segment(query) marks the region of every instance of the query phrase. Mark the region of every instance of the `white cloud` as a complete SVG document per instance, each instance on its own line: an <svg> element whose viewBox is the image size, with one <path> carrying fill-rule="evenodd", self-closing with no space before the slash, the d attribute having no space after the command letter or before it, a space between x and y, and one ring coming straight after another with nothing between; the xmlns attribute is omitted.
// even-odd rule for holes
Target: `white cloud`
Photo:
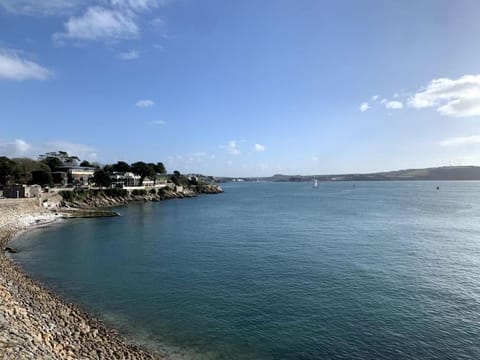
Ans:
<svg viewBox="0 0 480 360"><path fill-rule="evenodd" d="M359 108L361 112L364 112L370 109L372 107L367 103L369 102L363 102L360 106L360 108Z"/></svg>
<svg viewBox="0 0 480 360"><path fill-rule="evenodd" d="M232 140L226 145L221 145L220 148L226 150L229 154L234 155L238 155L240 154L240 150L236 141Z"/></svg>
<svg viewBox="0 0 480 360"><path fill-rule="evenodd" d="M312 158L312 161L318 161L319 160L318 156L312 156L311 160Z"/></svg>
<svg viewBox="0 0 480 360"><path fill-rule="evenodd" d="M129 13L97 6L89 7L83 15L76 17L72 17L64 24L66 32L54 34L54 39L59 41L71 39L78 40L88 40L93 41L95 40L106 41L138 38L140 31L136 23L133 15Z"/></svg>
<svg viewBox="0 0 480 360"><path fill-rule="evenodd" d="M371 101L377 101L379 99L379 95L374 95L371 97Z"/></svg>
<svg viewBox="0 0 480 360"><path fill-rule="evenodd" d="M55 141L51 141L44 144L33 145L34 148L39 150L38 155L50 151L56 151L60 150L65 151L71 155L77 156L81 159L94 160L97 158L97 153L95 149L89 145L74 143L68 141L60 140Z"/></svg>
<svg viewBox="0 0 480 360"><path fill-rule="evenodd" d="M266 150L264 149L266 149L264 145L260 144L255 144L254 146L254 150L258 152L262 152Z"/></svg>
<svg viewBox="0 0 480 360"><path fill-rule="evenodd" d="M87 8L83 15L70 17L64 25L65 29L64 32L54 34L53 39L61 43L67 40L94 41L115 41L138 38L140 34L140 16L145 13L150 12L159 7L165 6L171 2L170 0L102 0L99 5L91 6ZM159 19L154 19L153 24L158 27L160 23Z"/></svg>
<svg viewBox="0 0 480 360"><path fill-rule="evenodd" d="M145 100L141 100L137 101L135 105L138 107L143 108L145 108L153 106L155 103L155 102L149 99L143 99Z"/></svg>
<svg viewBox="0 0 480 360"><path fill-rule="evenodd" d="M403 103L401 101L397 101L396 100L392 101L389 101L385 102L385 107L388 109L402 109L403 107Z"/></svg>
<svg viewBox="0 0 480 360"><path fill-rule="evenodd" d="M0 140L0 152L3 156L12 157L21 157L28 156L28 152L31 147L32 146L22 139L16 139L12 141L4 141Z"/></svg>
<svg viewBox="0 0 480 360"><path fill-rule="evenodd" d="M72 12L80 6L91 2L91 0L0 0L0 6L4 8L8 12L19 15L42 16L61 15Z"/></svg>
<svg viewBox="0 0 480 360"><path fill-rule="evenodd" d="M157 125L161 126L166 125L166 121L160 120L154 120L156 121L152 121L151 124L156 125Z"/></svg>
<svg viewBox="0 0 480 360"><path fill-rule="evenodd" d="M441 78L432 80L428 86L418 92L409 99L409 105L417 109L426 108L436 108L436 111L443 115L457 117L480 116L480 75L465 75L457 79Z"/></svg>
<svg viewBox="0 0 480 360"><path fill-rule="evenodd" d="M118 57L123 60L134 60L139 58L140 56L139 52L134 50L129 50L129 51L120 53L119 52Z"/></svg>
<svg viewBox="0 0 480 360"><path fill-rule="evenodd" d="M133 11L138 13L143 12L154 10L156 8L165 6L172 2L172 0L111 0L111 6L126 11Z"/></svg>
<svg viewBox="0 0 480 360"><path fill-rule="evenodd" d="M383 98L380 102L382 104L383 104L387 103L387 99Z"/></svg>
<svg viewBox="0 0 480 360"><path fill-rule="evenodd" d="M17 80L25 80L29 79L42 80L46 80L52 76L52 72L44 67L32 61L22 58L18 52L0 49L0 79Z"/></svg>
<svg viewBox="0 0 480 360"><path fill-rule="evenodd" d="M480 135L472 135L474 136L457 137L446 139L439 142L439 145L444 147L459 146L469 145L480 144Z"/></svg>

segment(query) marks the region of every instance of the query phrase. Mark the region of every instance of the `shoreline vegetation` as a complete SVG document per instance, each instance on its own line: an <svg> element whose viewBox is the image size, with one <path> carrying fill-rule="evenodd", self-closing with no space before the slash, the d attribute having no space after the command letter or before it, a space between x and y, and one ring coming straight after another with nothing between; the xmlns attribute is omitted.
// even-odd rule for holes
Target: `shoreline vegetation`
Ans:
<svg viewBox="0 0 480 360"><path fill-rule="evenodd" d="M213 182L201 181L196 177L188 177L176 172L165 182L148 187L142 184L148 176L140 176L140 185L133 189L111 187L104 170L96 170L97 179L93 179L95 186L81 187L64 186L54 190L48 189L35 197L0 199L0 359L167 359L166 354L153 352L131 343L112 328L82 310L78 306L65 301L30 276L10 259L7 254L16 251L11 241L22 232L40 226L51 224L63 218L117 216L118 214L105 208L125 205L130 203L194 197L200 194L214 194L223 192L222 188ZM44 176L49 171L44 169L40 175L33 170L29 174L14 167L10 174L0 166L0 179L5 186L14 179L15 183L26 184L45 177L46 185L51 184L51 176Z"/></svg>

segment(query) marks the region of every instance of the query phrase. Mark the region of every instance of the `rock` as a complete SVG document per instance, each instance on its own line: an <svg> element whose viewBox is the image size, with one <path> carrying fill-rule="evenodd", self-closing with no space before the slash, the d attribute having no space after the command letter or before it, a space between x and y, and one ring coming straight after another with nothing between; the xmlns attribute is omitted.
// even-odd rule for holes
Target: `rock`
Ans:
<svg viewBox="0 0 480 360"><path fill-rule="evenodd" d="M10 253L17 253L17 250L13 249L10 247L5 247L4 250L5 252Z"/></svg>

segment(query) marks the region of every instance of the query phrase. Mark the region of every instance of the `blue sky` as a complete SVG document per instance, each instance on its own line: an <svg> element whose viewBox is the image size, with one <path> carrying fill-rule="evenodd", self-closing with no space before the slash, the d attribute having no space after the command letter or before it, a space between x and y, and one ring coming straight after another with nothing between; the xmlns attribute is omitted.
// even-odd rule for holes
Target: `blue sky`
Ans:
<svg viewBox="0 0 480 360"><path fill-rule="evenodd" d="M259 1L195 0L0 0L0 155L35 157L45 151L66 150L83 158L104 163L118 161L163 161L169 170L233 176L262 176L276 173L317 174L372 171L446 165L480 165L480 46L477 39L480 32L480 3L476 1L353 0L349 1L267 0Z"/></svg>

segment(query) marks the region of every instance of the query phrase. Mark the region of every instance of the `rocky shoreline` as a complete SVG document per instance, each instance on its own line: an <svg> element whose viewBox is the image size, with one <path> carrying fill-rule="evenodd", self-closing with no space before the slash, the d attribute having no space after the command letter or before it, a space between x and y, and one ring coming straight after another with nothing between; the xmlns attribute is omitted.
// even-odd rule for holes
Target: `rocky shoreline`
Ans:
<svg viewBox="0 0 480 360"><path fill-rule="evenodd" d="M6 253L2 250L0 257L0 359L165 359L165 355L152 353L135 345L130 344L117 333L101 322L90 316L74 305L63 301L45 287L33 280L7 257ZM11 201L3 200L0 204L0 245L3 250L10 240L18 233L32 227L56 221L58 217L53 213L42 209L27 199L22 201Z"/></svg>
<svg viewBox="0 0 480 360"><path fill-rule="evenodd" d="M112 207L124 205L135 202L160 201L172 199L178 199L195 197L200 194L215 194L222 193L223 189L219 186L215 184L207 184L209 185L187 186L167 186L161 189L151 192L146 190L144 194L138 194L131 192L122 193L113 191L104 191L88 192L81 196L71 199L64 199L59 205L64 208L89 209Z"/></svg>
<svg viewBox="0 0 480 360"><path fill-rule="evenodd" d="M166 354L154 353L130 343L114 330L88 314L75 305L64 301L44 286L31 278L8 258L6 250L15 251L8 247L10 241L21 232L35 227L52 223L62 218L75 217L81 213L86 212L82 217L89 217L92 212L98 212L97 208L117 206L140 201L157 201L177 198L192 197L198 194L211 194L224 192L218 185L206 185L199 188L167 188L161 192L138 195L129 194L122 196L109 196L104 193L88 194L84 197L75 201L61 200L54 209L47 210L40 206L37 199L0 199L0 359L126 359L130 360L157 359L167 359ZM104 210L105 214L98 216L111 216Z"/></svg>

